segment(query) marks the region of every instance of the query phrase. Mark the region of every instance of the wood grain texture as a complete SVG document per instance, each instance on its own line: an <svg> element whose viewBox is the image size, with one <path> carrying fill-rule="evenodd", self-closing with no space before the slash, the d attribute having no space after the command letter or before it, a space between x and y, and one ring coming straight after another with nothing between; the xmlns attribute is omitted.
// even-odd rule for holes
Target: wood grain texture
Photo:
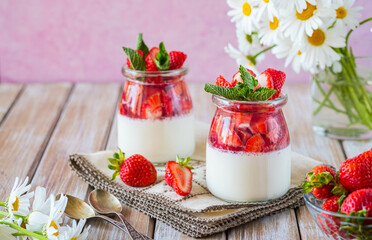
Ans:
<svg viewBox="0 0 372 240"><path fill-rule="evenodd" d="M49 192L56 194L60 192L70 194L83 199L86 195L88 185L77 177L77 175L70 170L68 158L69 154L86 152L89 153L104 149L110 129L114 112L114 106L117 100L119 91L119 84L77 84L74 88L68 103L67 103L48 145L34 178L33 183L34 187L38 185L46 187Z"/></svg>
<svg viewBox="0 0 372 240"><path fill-rule="evenodd" d="M69 93L71 88L71 84L62 84L44 85L36 84L26 86L19 98L0 127L0 161L1 165L0 172L2 186L0 190L0 199L4 198L5 194L9 192L14 182L15 177L25 178L28 174L31 178L39 162L42 154L58 119Z"/></svg>
<svg viewBox="0 0 372 240"><path fill-rule="evenodd" d="M123 209L122 213L132 226L136 228L136 230L150 237L153 237L154 228L155 220L144 214L132 208L123 205ZM91 236L97 236L97 239L105 239L108 233L110 233L110 239L120 240L123 239L130 239L129 236L110 224L102 221L93 221L88 224L92 226L90 233ZM107 144L106 149L113 150L117 150L117 116L115 111L114 121L112 125L111 130ZM87 195L94 189L89 187ZM114 107L112 108L116 109L116 105L111 107ZM116 220L120 220L117 217Z"/></svg>
<svg viewBox="0 0 372 240"><path fill-rule="evenodd" d="M291 138L292 150L302 154L337 167L344 159L344 155L339 141L315 134L312 129L312 116L310 86L302 84L295 85L287 85L284 90L288 93L289 99L287 106L284 107L284 111L289 129ZM305 206L297 208L296 211L301 238L302 239L323 239L324 237L323 233L318 229L311 215Z"/></svg>
<svg viewBox="0 0 372 240"><path fill-rule="evenodd" d="M8 111L13 103L20 92L22 88L22 85L20 84L0 84L0 123L1 123L4 116Z"/></svg>
<svg viewBox="0 0 372 240"><path fill-rule="evenodd" d="M347 157L347 158L351 158L360 154L368 150L372 149L372 140L365 140L363 141L343 141L343 145L345 153Z"/></svg>

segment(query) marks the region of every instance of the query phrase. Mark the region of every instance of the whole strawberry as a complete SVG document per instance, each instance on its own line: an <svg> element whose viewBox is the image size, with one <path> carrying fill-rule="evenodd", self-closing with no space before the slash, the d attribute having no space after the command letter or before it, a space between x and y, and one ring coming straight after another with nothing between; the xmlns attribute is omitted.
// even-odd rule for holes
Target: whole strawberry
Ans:
<svg viewBox="0 0 372 240"><path fill-rule="evenodd" d="M338 177L335 171L329 167L324 165L320 165L315 167L309 172L307 177L307 181L302 184L302 188L304 188L304 193L311 191L314 195L316 197L321 199L325 199L330 197L334 195L341 195L346 193L345 189L338 183Z"/></svg>
<svg viewBox="0 0 372 240"><path fill-rule="evenodd" d="M368 188L364 189L360 189L350 193L344 201L341 207L341 212L349 215L367 217L372 217L372 188Z"/></svg>
<svg viewBox="0 0 372 240"><path fill-rule="evenodd" d="M148 186L152 184L156 181L157 177L157 172L153 164L141 155L137 154L133 155L126 159L125 158L125 154L119 148L119 153L114 153L113 158L109 158L110 163L108 166L108 168L115 171L112 176L112 180L115 180L119 174L123 182L128 185L134 187L143 187Z"/></svg>
<svg viewBox="0 0 372 240"><path fill-rule="evenodd" d="M317 216L319 222L327 236L331 237L333 239L337 239L337 236L341 235L345 235L343 231L339 231L340 225L340 220L330 214L329 214L322 212L321 215L323 216ZM344 195L334 195L326 200L323 204L322 209L332 212L338 213L341 207L341 205L346 196Z"/></svg>
<svg viewBox="0 0 372 240"><path fill-rule="evenodd" d="M169 53L170 61L169 70L178 69L182 67L187 57L188 56L184 53L180 51L170 51Z"/></svg>
<svg viewBox="0 0 372 240"><path fill-rule="evenodd" d="M351 192L359 189L366 188L372 188L372 149L365 152L353 158L347 160L342 163L339 170L340 174L339 178L340 182L345 188Z"/></svg>
<svg viewBox="0 0 372 240"><path fill-rule="evenodd" d="M177 194L181 196L185 196L189 194L191 192L192 184L192 174L191 169L193 169L193 167L192 166L188 166L189 160L190 162L190 157L186 158L187 159L181 158L180 159L178 155L176 161L168 161L165 168L165 180L170 187L174 188L174 189Z"/></svg>

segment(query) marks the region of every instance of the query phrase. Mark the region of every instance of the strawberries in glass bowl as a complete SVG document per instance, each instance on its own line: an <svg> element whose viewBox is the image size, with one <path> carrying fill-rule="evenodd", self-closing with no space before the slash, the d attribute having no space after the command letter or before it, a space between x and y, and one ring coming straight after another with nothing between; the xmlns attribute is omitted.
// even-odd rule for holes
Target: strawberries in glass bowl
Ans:
<svg viewBox="0 0 372 240"><path fill-rule="evenodd" d="M332 169L327 166L320 165L315 167L308 173L307 180L302 186L305 190L304 198L307 207L313 216L318 227L324 232L328 239L372 239L372 180L371 176L372 172L372 149L345 161L340 165L339 172Z"/></svg>

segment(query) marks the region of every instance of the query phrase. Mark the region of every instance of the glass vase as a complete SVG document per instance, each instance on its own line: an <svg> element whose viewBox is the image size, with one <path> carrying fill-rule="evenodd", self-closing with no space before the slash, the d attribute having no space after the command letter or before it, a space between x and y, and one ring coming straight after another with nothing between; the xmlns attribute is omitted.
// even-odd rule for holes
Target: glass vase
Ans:
<svg viewBox="0 0 372 240"><path fill-rule="evenodd" d="M316 133L338 139L352 140L365 139L372 139L372 74L371 67L361 67L371 63L371 58L363 58L343 57L340 62L341 71L334 72L330 67L312 76L312 84L311 88L313 107L313 129Z"/></svg>

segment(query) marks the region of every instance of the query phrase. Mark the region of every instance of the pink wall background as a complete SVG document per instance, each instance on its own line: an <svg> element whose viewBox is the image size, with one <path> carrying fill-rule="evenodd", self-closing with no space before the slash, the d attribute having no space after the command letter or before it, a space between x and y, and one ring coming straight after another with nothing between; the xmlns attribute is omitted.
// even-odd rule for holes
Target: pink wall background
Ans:
<svg viewBox="0 0 372 240"><path fill-rule="evenodd" d="M212 82L220 74L229 78L237 69L235 61L228 56L223 49L229 42L237 46L234 26L227 15L228 7L225 0L190 0L186 1L178 0L124 0L98 0L94 1L82 0L66 0L62 1L34 0L30 1L22 0L0 0L0 82L56 82L60 81L83 82L102 82L123 81L120 69L126 58L120 46L135 47L137 32L143 32L145 40L150 47L164 40L167 50L182 50L188 54L188 63L190 70L188 81L197 82ZM370 23L356 31L351 40L356 55L372 55L372 33L368 30L372 27ZM263 70L269 67L284 69L283 60L278 60L271 55L267 55L265 61L259 66L259 70ZM291 69L286 69L289 81L294 82L310 80L307 73L295 74ZM369 0L357 0L357 4L364 6L363 18L372 16L372 5Z"/></svg>

